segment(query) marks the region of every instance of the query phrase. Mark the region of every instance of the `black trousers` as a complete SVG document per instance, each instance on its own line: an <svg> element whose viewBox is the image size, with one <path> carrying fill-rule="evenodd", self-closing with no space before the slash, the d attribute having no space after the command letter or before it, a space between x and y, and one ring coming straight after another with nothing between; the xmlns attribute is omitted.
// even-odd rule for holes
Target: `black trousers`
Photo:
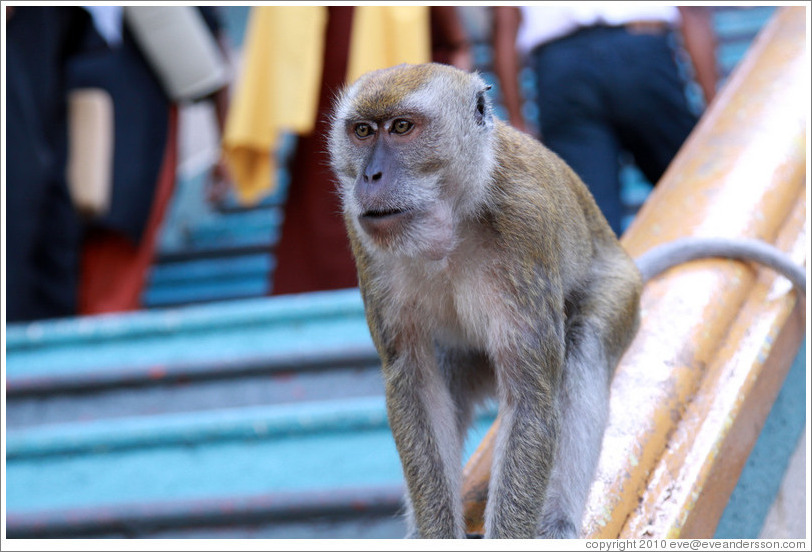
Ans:
<svg viewBox="0 0 812 552"><path fill-rule="evenodd" d="M6 322L14 322L74 315L76 311L80 224L69 197L64 173L67 146L65 98L64 58L77 47L78 39L90 20L79 7L26 7L15 7L7 26L6 197L5 213L6 245Z"/></svg>

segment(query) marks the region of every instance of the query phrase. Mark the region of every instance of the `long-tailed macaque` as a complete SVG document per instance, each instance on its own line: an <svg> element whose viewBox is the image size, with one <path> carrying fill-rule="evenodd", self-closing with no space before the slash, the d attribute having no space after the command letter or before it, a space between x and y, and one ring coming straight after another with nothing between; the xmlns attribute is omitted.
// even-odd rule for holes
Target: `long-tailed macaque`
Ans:
<svg viewBox="0 0 812 552"><path fill-rule="evenodd" d="M370 331L382 361L389 420L402 463L406 483L410 535L428 538L464 538L465 534L460 494L462 444L477 401L496 393L501 421L496 443L485 518L486 538L576 537L598 458L608 410L609 386L616 364L637 331L641 274L619 243L584 184L564 162L535 140L494 118L485 82L479 77L441 64L404 65L369 73L347 88L337 100L328 142L332 165L339 181L345 220L356 261Z"/></svg>

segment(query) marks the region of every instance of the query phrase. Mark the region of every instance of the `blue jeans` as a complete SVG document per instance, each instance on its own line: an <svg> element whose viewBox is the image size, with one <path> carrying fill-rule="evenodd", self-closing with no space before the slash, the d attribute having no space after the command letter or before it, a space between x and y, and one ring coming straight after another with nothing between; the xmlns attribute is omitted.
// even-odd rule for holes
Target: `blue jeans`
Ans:
<svg viewBox="0 0 812 552"><path fill-rule="evenodd" d="M651 183L657 182L697 121L697 117L691 110L685 94L685 82L680 76L668 33L632 33L621 27L596 26L588 28L536 48L531 55L538 87L539 126L543 143L566 161L587 184L613 229L619 235L623 211L620 198L619 159L622 151L630 153L637 165Z"/></svg>

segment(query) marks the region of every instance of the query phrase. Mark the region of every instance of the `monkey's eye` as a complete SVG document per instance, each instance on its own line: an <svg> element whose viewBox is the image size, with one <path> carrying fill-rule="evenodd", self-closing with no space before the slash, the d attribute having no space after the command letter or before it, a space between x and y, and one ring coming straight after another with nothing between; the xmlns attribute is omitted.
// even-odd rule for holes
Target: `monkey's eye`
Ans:
<svg viewBox="0 0 812 552"><path fill-rule="evenodd" d="M360 123L355 126L354 131L357 137L362 139L370 136L374 132L370 124L364 123Z"/></svg>
<svg viewBox="0 0 812 552"><path fill-rule="evenodd" d="M408 133L412 129L414 125L413 123L407 120L403 119L397 119L392 123L391 131L396 134L401 135Z"/></svg>

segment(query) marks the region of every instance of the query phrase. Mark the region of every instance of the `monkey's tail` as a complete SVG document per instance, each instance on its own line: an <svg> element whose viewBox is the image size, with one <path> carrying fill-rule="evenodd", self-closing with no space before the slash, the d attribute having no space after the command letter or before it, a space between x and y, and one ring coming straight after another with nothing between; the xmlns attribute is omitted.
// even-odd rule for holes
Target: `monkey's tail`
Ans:
<svg viewBox="0 0 812 552"><path fill-rule="evenodd" d="M642 275L644 283L666 270L679 264L693 260L717 257L757 262L773 269L789 279L802 294L806 294L806 272L804 267L796 264L781 250L765 242L756 239L736 238L687 237L675 240L653 248L637 258L635 262Z"/></svg>

